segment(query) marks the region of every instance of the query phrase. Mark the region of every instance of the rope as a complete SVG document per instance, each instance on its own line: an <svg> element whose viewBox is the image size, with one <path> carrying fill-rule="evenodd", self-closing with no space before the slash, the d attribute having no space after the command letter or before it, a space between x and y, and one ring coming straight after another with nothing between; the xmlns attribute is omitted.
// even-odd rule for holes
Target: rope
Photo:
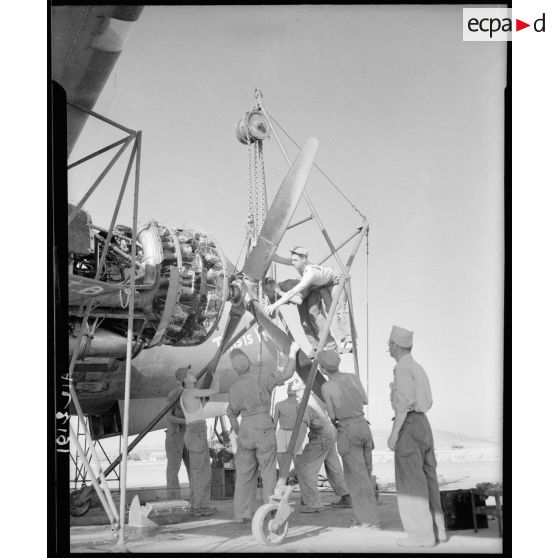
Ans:
<svg viewBox="0 0 558 558"><path fill-rule="evenodd" d="M367 230L366 235L366 276L365 297L366 319L366 388L366 394L370 402L369 387L369 374L370 370L369 357L369 230Z"/></svg>
<svg viewBox="0 0 558 558"><path fill-rule="evenodd" d="M348 203L355 211L360 217L365 218L365 217L352 202L341 190L317 164L313 163L316 168L337 191ZM296 142L280 124L270 115L270 117L273 121L283 132L292 142L294 145L301 149L300 145Z"/></svg>

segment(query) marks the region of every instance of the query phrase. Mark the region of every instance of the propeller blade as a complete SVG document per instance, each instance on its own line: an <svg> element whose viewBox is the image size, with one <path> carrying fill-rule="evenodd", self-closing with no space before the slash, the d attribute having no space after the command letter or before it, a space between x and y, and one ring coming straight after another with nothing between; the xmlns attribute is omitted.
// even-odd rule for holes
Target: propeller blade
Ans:
<svg viewBox="0 0 558 558"><path fill-rule="evenodd" d="M243 273L254 281L262 281L279 244L288 226L295 211L311 170L319 141L315 138L310 138L306 142L283 181L271 206L260 233L257 243L244 264Z"/></svg>
<svg viewBox="0 0 558 558"><path fill-rule="evenodd" d="M235 274L237 274L239 270L235 267L235 266L229 259L225 257L225 261L227 268L227 272L229 277Z"/></svg>
<svg viewBox="0 0 558 558"><path fill-rule="evenodd" d="M198 375L197 387L201 389L206 389L210 386L216 369L220 359L224 351L237 328L244 313L245 313L245 309L243 305L238 306L231 306L231 308L222 338L218 349L210 362L202 369Z"/></svg>
<svg viewBox="0 0 558 558"><path fill-rule="evenodd" d="M252 300L250 304L250 310L258 322L263 328L272 338L284 354L288 355L291 344L293 340L290 336L273 323L271 319L264 314L259 304L256 300ZM306 383L312 364L312 362L301 349L297 355L296 371L302 380ZM321 388L326 381L322 374L318 370L313 383L312 390L318 398L322 399Z"/></svg>

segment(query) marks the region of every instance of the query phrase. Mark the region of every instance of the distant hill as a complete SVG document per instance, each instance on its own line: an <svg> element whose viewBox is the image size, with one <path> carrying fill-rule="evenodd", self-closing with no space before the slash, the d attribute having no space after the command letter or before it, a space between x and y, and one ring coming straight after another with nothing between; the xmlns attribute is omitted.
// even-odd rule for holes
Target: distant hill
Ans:
<svg viewBox="0 0 558 558"><path fill-rule="evenodd" d="M497 447L501 447L501 438L488 439L488 438L472 436L455 432L433 429L435 446L437 450L449 449L454 445L460 445L467 449L472 448ZM163 432L149 434L150 438L142 441L133 452L140 458L148 458L150 453L164 451L164 442L165 436ZM376 450L381 451L387 450L387 440L391 431L390 429L385 429L375 428L372 424L372 431ZM113 438L104 442L108 442L106 449L114 459L118 454L118 438Z"/></svg>
<svg viewBox="0 0 558 558"><path fill-rule="evenodd" d="M500 442L481 437L476 437L459 433L441 430L437 429L433 429L434 442L436 449L450 448L454 445L461 445L465 448L476 447L492 447L498 445ZM376 429L372 429L375 446L377 450L383 450L387 448L387 440L391 431L390 429Z"/></svg>

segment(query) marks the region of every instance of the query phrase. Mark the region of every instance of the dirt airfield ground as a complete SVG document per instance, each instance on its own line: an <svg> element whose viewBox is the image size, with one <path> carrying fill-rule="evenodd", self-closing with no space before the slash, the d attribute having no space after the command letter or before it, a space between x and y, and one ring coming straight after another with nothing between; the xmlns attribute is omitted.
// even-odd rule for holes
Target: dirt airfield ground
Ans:
<svg viewBox="0 0 558 558"><path fill-rule="evenodd" d="M300 493L294 492L289 500L295 509L289 520L288 534L280 546L265 546L259 543L252 534L250 525L232 524L233 510L232 500L220 500L211 502L219 511L209 518L195 518L187 514L176 517L181 522L152 529L125 528L126 549L131 552L184 553L214 552L219 553L238 552L255 553L288 552L333 553L361 552L374 553L502 553L502 543L495 520L488 520L488 529L481 529L476 533L472 530L448 531L449 540L433 548L417 549L403 549L397 545L397 540L405 535L399 518L395 494L380 494L379 502L382 532L375 532L365 529L351 529L352 509L336 509L329 506L337 498L333 492L323 490L321 494L324 507L323 512L310 514L300 513ZM93 507L85 517L70 519L70 549L72 553L84 553L113 552L118 548L102 508Z"/></svg>

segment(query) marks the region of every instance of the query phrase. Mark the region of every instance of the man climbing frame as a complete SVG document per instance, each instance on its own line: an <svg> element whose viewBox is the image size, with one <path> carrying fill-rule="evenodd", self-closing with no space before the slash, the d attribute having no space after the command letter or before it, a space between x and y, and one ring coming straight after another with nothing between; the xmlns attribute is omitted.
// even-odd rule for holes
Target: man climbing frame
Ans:
<svg viewBox="0 0 558 558"><path fill-rule="evenodd" d="M269 287L273 287L275 293L271 293L269 288L267 290L268 295L282 295L274 303L265 308L265 313L270 316L277 308L289 302L293 302L297 304L302 327L312 347L311 357L312 359L317 349L321 332L327 330L327 335L325 348L331 350L338 350L338 352L352 352L352 342L348 311L348 302L345 289L340 286L341 274L335 269L325 266L313 264L309 260L309 251L300 245L291 249L291 259L275 256L274 261L285 264L291 264L302 278L293 284L293 280L286 281L275 286L271 281L266 282ZM329 331L325 328L327 315L332 305L333 298L338 290L341 290L337 311L337 329L341 345L340 349ZM288 287L286 293L281 287Z"/></svg>

